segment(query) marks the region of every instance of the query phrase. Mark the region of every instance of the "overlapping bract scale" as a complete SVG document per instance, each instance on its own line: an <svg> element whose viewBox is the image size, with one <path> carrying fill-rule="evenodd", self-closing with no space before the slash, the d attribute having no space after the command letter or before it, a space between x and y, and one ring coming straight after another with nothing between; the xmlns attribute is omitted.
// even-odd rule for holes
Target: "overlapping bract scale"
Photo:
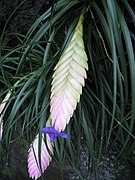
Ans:
<svg viewBox="0 0 135 180"><path fill-rule="evenodd" d="M32 179L36 179L35 180L41 176L41 175L46 169L49 165L51 160L52 160L52 158L48 151L49 148L49 150L53 155L53 148L51 142L50 144L50 139L48 135L46 135L46 143L47 141L46 145L43 138L44 135L42 135L41 153L41 168L40 170L39 159L38 149L39 141L39 135L37 135L35 139L31 145L29 150L28 159L28 169L29 175Z"/></svg>
<svg viewBox="0 0 135 180"><path fill-rule="evenodd" d="M59 61L55 67L53 76L51 92L51 106L50 111L52 122L52 126L58 131L64 131L66 124L68 124L72 116L74 111L76 108L77 104L80 100L80 96L82 93L82 86L84 86L85 79L87 78L86 71L87 69L88 71L87 56L84 48L83 37L83 24L82 26L83 19L83 15L81 15L72 38L68 46L62 55Z"/></svg>

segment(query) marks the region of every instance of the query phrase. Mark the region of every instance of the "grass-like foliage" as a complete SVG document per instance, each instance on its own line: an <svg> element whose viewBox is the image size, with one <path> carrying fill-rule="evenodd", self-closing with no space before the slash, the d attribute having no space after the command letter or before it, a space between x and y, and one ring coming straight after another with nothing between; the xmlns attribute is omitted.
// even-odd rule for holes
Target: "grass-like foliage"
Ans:
<svg viewBox="0 0 135 180"><path fill-rule="evenodd" d="M0 88L1 98L0 96L1 103L9 90L11 93L10 98L7 100L5 108L2 112L2 116L4 125L3 139L1 145L9 150L11 145L22 142L26 138L30 144L34 138L39 132L39 153L41 149L42 129L45 125L50 115L50 106L51 86L53 71L61 56L69 44L72 38L79 18L82 10L84 14L83 27L83 38L85 50L88 58L88 67L87 76L80 100L74 113L65 131L71 136L68 140L57 139L54 144L54 159L57 159L61 170L64 169L64 160L68 159L78 175L82 178L87 178L82 176L79 167L80 160L79 157L81 144L86 145L92 162L96 155L97 162L93 162L94 168L98 167L103 147L113 146L117 143L120 145L118 157L124 153L128 155L132 154L135 149L135 61L133 48L135 36L133 31L135 23L135 16L132 8L127 0L105 0L99 1L95 0L91 1L87 0L57 0L50 8L35 21L25 36L23 35L6 33L6 27L2 33L0 40L0 76L1 90ZM16 38L19 44L14 47L7 47L11 38Z"/></svg>

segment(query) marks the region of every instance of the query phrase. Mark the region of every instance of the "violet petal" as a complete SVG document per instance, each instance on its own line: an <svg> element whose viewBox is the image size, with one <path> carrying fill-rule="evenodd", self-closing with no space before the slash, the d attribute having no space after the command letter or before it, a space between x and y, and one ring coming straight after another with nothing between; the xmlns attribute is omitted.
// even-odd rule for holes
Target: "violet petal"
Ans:
<svg viewBox="0 0 135 180"><path fill-rule="evenodd" d="M59 136L63 138L69 138L68 134L67 134L63 132L58 132L55 128L51 127L47 127L42 129L42 133L47 134L48 134L50 138L50 142L54 142L55 138L57 138Z"/></svg>

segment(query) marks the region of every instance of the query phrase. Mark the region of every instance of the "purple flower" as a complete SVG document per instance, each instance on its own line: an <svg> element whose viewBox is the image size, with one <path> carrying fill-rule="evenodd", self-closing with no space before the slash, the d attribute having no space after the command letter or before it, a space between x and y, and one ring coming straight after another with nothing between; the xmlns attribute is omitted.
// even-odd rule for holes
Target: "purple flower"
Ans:
<svg viewBox="0 0 135 180"><path fill-rule="evenodd" d="M51 127L47 127L42 129L42 133L47 134L48 134L50 138L50 142L54 142L55 138L59 137L60 136L63 138L69 138L68 134L67 134L63 132L58 132L55 128Z"/></svg>

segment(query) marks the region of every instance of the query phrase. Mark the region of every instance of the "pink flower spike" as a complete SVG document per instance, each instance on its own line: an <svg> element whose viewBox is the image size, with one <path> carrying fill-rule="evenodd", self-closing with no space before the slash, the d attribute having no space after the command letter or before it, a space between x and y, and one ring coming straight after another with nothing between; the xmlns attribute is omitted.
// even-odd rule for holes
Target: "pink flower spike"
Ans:
<svg viewBox="0 0 135 180"><path fill-rule="evenodd" d="M0 117L0 142L2 140L3 130L3 120L1 115Z"/></svg>
<svg viewBox="0 0 135 180"><path fill-rule="evenodd" d="M38 134L33 142L30 147L28 156L28 170L29 176L33 179L38 179L41 175L46 170L49 165L51 160L52 160L52 158L48 151L48 148L53 155L53 146L50 142L50 139L48 135L46 135L47 146L48 146L47 148L43 138L45 136L42 134L41 152L41 169L40 171L39 158L38 151L39 147L38 149L39 141L39 134Z"/></svg>
<svg viewBox="0 0 135 180"><path fill-rule="evenodd" d="M66 127L66 125L70 122L70 118L72 117L77 105L80 101L80 97L82 93L82 88L85 84L85 80L87 77L86 71L88 70L88 59L85 50L83 39L83 15L82 13L79 19L79 20L72 37L67 47L61 56L59 60L54 69L52 80L51 94L50 99L51 99L50 106L50 117L52 121L52 122L51 126L55 128L58 132L64 131Z"/></svg>

